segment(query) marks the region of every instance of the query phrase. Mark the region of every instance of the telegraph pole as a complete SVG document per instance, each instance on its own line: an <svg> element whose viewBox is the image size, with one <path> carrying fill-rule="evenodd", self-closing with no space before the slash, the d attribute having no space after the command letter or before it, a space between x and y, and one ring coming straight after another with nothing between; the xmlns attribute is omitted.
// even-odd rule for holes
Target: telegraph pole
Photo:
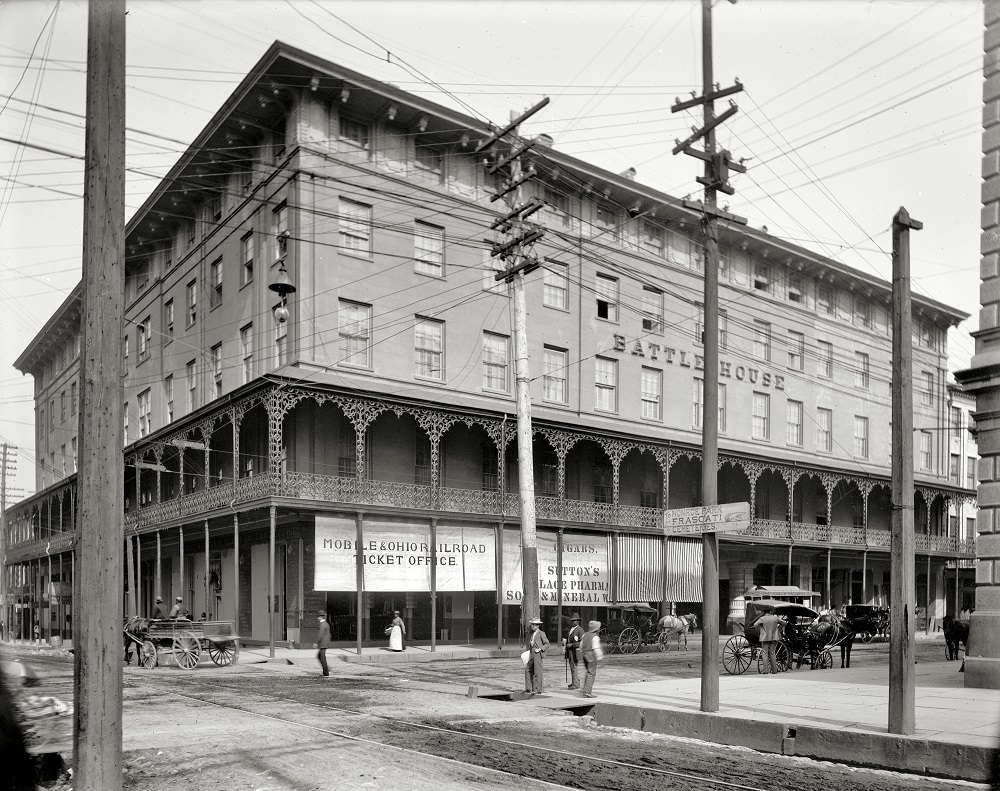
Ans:
<svg viewBox="0 0 1000 791"><path fill-rule="evenodd" d="M550 99L546 98L516 118L505 127L496 131L476 148L476 154L488 148L495 148L493 162L487 161L488 174L493 175L509 167L509 176L502 183L498 192L491 197L491 202L503 198L509 210L508 214L494 222L491 227L501 238L492 245L491 256L500 258L508 266L495 276L495 281L513 282L515 362L515 388L517 424L522 576L522 635L527 634L529 619L540 616L533 465L530 385L524 290L524 275L540 266L531 253L531 247L544 235L541 229L525 222L528 217L542 208L544 204L534 199L526 204L522 202L521 185L535 175L533 165L522 171L520 157L534 145L533 141L522 141L518 136L519 125L547 105Z"/></svg>
<svg viewBox="0 0 1000 791"><path fill-rule="evenodd" d="M893 304L892 361L892 418L891 537L890 572L891 576L889 694L889 732L911 736L915 731L915 621L914 616L915 598L913 430L911 304L909 231L922 229L922 223L911 218L902 206L893 218L892 296Z"/></svg>
<svg viewBox="0 0 1000 791"><path fill-rule="evenodd" d="M730 160L729 151L716 151L715 128L736 113L738 107L730 101L730 108L717 117L714 108L714 100L743 90L738 80L733 87L722 89L713 82L711 0L702 0L702 45L703 95L686 101L676 101L671 110L676 112L698 105L703 105L703 125L684 141L677 141L672 154L683 152L704 161L704 175L697 179L704 187L704 203L685 200L684 205L701 213L705 244L704 279L704 381L702 435L702 506L717 505L718 429L718 389L719 371L718 348L718 218L745 224L747 220L717 209L717 191L732 195L735 191L728 183L728 171L745 172L745 167ZM706 532L702 534L703 564L703 629L701 683L701 711L713 712L719 709L719 544L717 532ZM690 148L692 142L704 138L704 152Z"/></svg>
<svg viewBox="0 0 1000 791"><path fill-rule="evenodd" d="M124 295L125 77L125 0L91 0L88 10L87 97L86 122L83 251L83 305L79 431L77 563L74 578L74 688L76 705L74 717L75 787L81 791L103 791L122 788L122 618L123 408L121 346Z"/></svg>

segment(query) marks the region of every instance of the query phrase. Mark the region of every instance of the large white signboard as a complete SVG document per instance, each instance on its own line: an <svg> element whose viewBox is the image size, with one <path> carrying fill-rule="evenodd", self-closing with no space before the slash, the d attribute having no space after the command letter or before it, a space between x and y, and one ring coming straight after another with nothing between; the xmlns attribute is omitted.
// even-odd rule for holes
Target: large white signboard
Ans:
<svg viewBox="0 0 1000 791"><path fill-rule="evenodd" d="M315 591L355 591L358 554L363 562L364 589L371 592L427 591L431 589L431 566L436 563L437 591L495 590L495 540L492 528L441 526L437 529L436 553L432 551L429 525L416 522L389 520L364 524L362 542L357 541L355 520L349 518L317 515L315 531Z"/></svg>
<svg viewBox="0 0 1000 791"><path fill-rule="evenodd" d="M664 512L664 534L669 536L693 534L699 534L707 532L737 532L749 527L750 518L749 503L742 502L682 509L672 509Z"/></svg>
<svg viewBox="0 0 1000 791"><path fill-rule="evenodd" d="M563 537L562 592L562 603L598 606L607 606L610 594L610 570L608 536L566 533ZM543 605L553 605L559 602L557 548L557 534L539 531L536 536L539 584L539 602ZM506 604L519 604L523 596L520 532L516 530L505 530L503 552L503 583L502 602Z"/></svg>

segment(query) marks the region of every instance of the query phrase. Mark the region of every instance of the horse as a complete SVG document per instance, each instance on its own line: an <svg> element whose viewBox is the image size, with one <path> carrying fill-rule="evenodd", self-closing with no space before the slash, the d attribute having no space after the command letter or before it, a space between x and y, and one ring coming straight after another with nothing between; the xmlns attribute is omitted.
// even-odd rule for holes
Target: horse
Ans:
<svg viewBox="0 0 1000 791"><path fill-rule="evenodd" d="M841 650L841 668L850 668L850 659L855 633L855 629L851 621L834 612L830 612L819 616L809 630L820 645L824 647L839 645Z"/></svg>
<svg viewBox="0 0 1000 791"><path fill-rule="evenodd" d="M123 620L123 628L124 656L126 664L131 664L132 653L136 653L138 662L138 645L141 643L148 628L149 619L138 616L126 616Z"/></svg>
<svg viewBox="0 0 1000 791"><path fill-rule="evenodd" d="M969 629L969 623L965 621L959 621L949 615L944 617L942 622L946 645L946 653L948 660L954 660L959 658L959 646L963 643L968 651Z"/></svg>
<svg viewBox="0 0 1000 791"><path fill-rule="evenodd" d="M657 624L660 633L664 640L669 640L671 636L676 636L678 649L679 649L682 635L684 639L684 647L687 651L687 633L697 626L697 620L695 614L689 614L682 616L666 615L659 620Z"/></svg>

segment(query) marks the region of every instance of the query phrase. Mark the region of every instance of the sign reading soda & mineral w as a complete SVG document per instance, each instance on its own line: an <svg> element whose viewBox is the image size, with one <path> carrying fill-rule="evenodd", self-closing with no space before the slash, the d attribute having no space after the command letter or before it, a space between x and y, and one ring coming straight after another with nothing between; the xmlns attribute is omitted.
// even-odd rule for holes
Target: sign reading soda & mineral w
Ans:
<svg viewBox="0 0 1000 791"><path fill-rule="evenodd" d="M708 532L738 532L749 527L750 519L750 507L748 502L741 502L691 508L665 510L664 515L663 533L668 536L677 535L698 534Z"/></svg>

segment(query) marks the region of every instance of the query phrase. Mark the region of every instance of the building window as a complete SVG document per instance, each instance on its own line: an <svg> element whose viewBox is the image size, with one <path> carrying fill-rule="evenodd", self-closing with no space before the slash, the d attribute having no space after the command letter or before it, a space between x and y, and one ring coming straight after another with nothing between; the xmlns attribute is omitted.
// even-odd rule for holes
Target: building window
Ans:
<svg viewBox="0 0 1000 791"><path fill-rule="evenodd" d="M189 413L194 411L198 407L197 388L197 380L196 361L192 360L186 364L186 380L188 393L187 402L187 410Z"/></svg>
<svg viewBox="0 0 1000 791"><path fill-rule="evenodd" d="M863 389L869 389L870 385L870 359L868 354L863 352L855 352L856 361L855 380L855 385Z"/></svg>
<svg viewBox="0 0 1000 791"><path fill-rule="evenodd" d="M854 302L854 325L862 328L871 329L873 326L873 319L872 304L866 299L859 297L855 297Z"/></svg>
<svg viewBox="0 0 1000 791"><path fill-rule="evenodd" d="M504 392L508 392L509 337L489 332L483 332L483 389Z"/></svg>
<svg viewBox="0 0 1000 791"><path fill-rule="evenodd" d="M802 303L803 297L802 278L798 275L789 275L787 282L787 301L794 303Z"/></svg>
<svg viewBox="0 0 1000 791"><path fill-rule="evenodd" d="M441 151L426 140L418 138L415 141L414 151L415 153L415 164L422 169L437 174L442 173L443 157Z"/></svg>
<svg viewBox="0 0 1000 791"><path fill-rule="evenodd" d="M223 263L221 257L210 264L211 289L210 294L210 308L214 309L222 304L223 282Z"/></svg>
<svg viewBox="0 0 1000 791"><path fill-rule="evenodd" d="M829 379L833 377L833 346L831 342L821 340L816 342L818 347L817 358L817 376Z"/></svg>
<svg viewBox="0 0 1000 791"><path fill-rule="evenodd" d="M571 225L570 204L568 196L558 192L546 186L543 191L543 197L546 204L545 214L553 221L549 224L553 227L569 228Z"/></svg>
<svg viewBox="0 0 1000 791"><path fill-rule="evenodd" d="M602 411L613 412L617 411L617 361L609 358L595 357L595 409Z"/></svg>
<svg viewBox="0 0 1000 791"><path fill-rule="evenodd" d="M341 364L368 368L371 364L370 353L371 349L370 340L372 309L371 305L342 299L339 302L339 328Z"/></svg>
<svg viewBox="0 0 1000 791"><path fill-rule="evenodd" d="M67 395L64 389L60 394L60 422L63 423L66 421L67 413Z"/></svg>
<svg viewBox="0 0 1000 791"><path fill-rule="evenodd" d="M802 371L804 364L805 338L803 333L793 331L789 331L788 336L788 368L792 370Z"/></svg>
<svg viewBox="0 0 1000 791"><path fill-rule="evenodd" d="M71 447L72 457L73 471L76 472L78 471L78 464L77 441L77 437L71 437Z"/></svg>
<svg viewBox="0 0 1000 791"><path fill-rule="evenodd" d="M174 420L174 378L172 374L164 378L163 387L165 411L165 423L169 424Z"/></svg>
<svg viewBox="0 0 1000 791"><path fill-rule="evenodd" d="M959 454L950 454L949 463L949 480L957 486L961 486L961 473L960 464L961 458Z"/></svg>
<svg viewBox="0 0 1000 791"><path fill-rule="evenodd" d="M771 271L769 266L760 262L755 262L754 267L753 282L753 288L767 293L771 292Z"/></svg>
<svg viewBox="0 0 1000 791"><path fill-rule="evenodd" d="M727 311L720 309L718 312L718 345L720 350L728 348L728 318ZM704 306L700 303L695 303L696 309L696 313L694 325L694 338L696 343L703 344L704 340L705 321L704 316Z"/></svg>
<svg viewBox="0 0 1000 791"><path fill-rule="evenodd" d="M932 470L932 436L930 432L921 430L919 438L919 462L921 470L928 471Z"/></svg>
<svg viewBox="0 0 1000 791"><path fill-rule="evenodd" d="M242 385L250 382L253 378L253 331L252 324L248 324L240 329L240 342L242 367Z"/></svg>
<svg viewBox="0 0 1000 791"><path fill-rule="evenodd" d="M415 329L415 373L416 377L431 379L439 381L443 381L443 347L444 323L433 319L417 317Z"/></svg>
<svg viewBox="0 0 1000 791"><path fill-rule="evenodd" d="M241 238L241 277L240 275L241 286L244 286L252 282L254 275L254 239L253 232L251 231Z"/></svg>
<svg viewBox="0 0 1000 791"><path fill-rule="evenodd" d="M432 461L431 444L429 438L423 434L417 434L415 441L414 470L414 484L420 486L430 486L432 481L431 470Z"/></svg>
<svg viewBox="0 0 1000 791"><path fill-rule="evenodd" d="M648 333L662 334L664 325L663 312L663 292L650 286L643 286L642 323L642 329Z"/></svg>
<svg viewBox="0 0 1000 791"><path fill-rule="evenodd" d="M371 235L371 207L345 198L340 198L340 220L339 227L340 243L342 251L348 254L369 258L372 252Z"/></svg>
<svg viewBox="0 0 1000 791"><path fill-rule="evenodd" d="M287 346L288 322L280 322L275 325L274 343L276 364L280 367L287 363Z"/></svg>
<svg viewBox="0 0 1000 791"><path fill-rule="evenodd" d="M662 371L655 369L643 367L641 374L641 415L643 419L661 420L662 378Z"/></svg>
<svg viewBox="0 0 1000 791"><path fill-rule="evenodd" d="M803 443L803 403L799 401L789 400L786 403L786 444L792 446L801 447Z"/></svg>
<svg viewBox="0 0 1000 791"><path fill-rule="evenodd" d="M922 405L929 406L933 404L934 398L934 390L935 378L932 372L923 371L921 375L923 385L920 396Z"/></svg>
<svg viewBox="0 0 1000 791"><path fill-rule="evenodd" d="M341 414L337 425L338 433L338 477L357 477L357 433L354 425L348 416Z"/></svg>
<svg viewBox="0 0 1000 791"><path fill-rule="evenodd" d="M152 431L151 420L151 392L148 388L140 393L137 398L137 406L139 425L139 437L145 437Z"/></svg>
<svg viewBox="0 0 1000 791"><path fill-rule="evenodd" d="M753 356L757 359L765 361L771 361L771 323L755 320L753 329L754 333L753 340Z"/></svg>
<svg viewBox="0 0 1000 791"><path fill-rule="evenodd" d="M188 283L186 289L186 301L187 309L186 324L189 327L195 324L197 316L197 281L195 280Z"/></svg>
<svg viewBox="0 0 1000 791"><path fill-rule="evenodd" d="M727 391L725 384L720 383L718 386L718 401L719 409L718 430L721 434L726 432Z"/></svg>
<svg viewBox="0 0 1000 791"><path fill-rule="evenodd" d="M692 427L698 429L702 428L704 409L704 379L695 378L693 381L693 396Z"/></svg>
<svg viewBox="0 0 1000 791"><path fill-rule="evenodd" d="M597 273L595 286L597 306L597 317L614 322L618 322L619 284L618 279Z"/></svg>
<svg viewBox="0 0 1000 791"><path fill-rule="evenodd" d="M832 410L825 408L817 408L816 428L817 426L816 442L817 450L825 452L832 452Z"/></svg>
<svg viewBox="0 0 1000 791"><path fill-rule="evenodd" d="M274 242L274 261L276 262L282 258L287 250L287 241L289 236L287 203L283 201L273 210L272 222Z"/></svg>
<svg viewBox="0 0 1000 791"><path fill-rule="evenodd" d="M558 403L567 403L567 376L568 354L567 350L557 348L545 345L543 352L543 400Z"/></svg>
<svg viewBox="0 0 1000 791"><path fill-rule="evenodd" d="M214 394L213 398L219 398L222 394L222 375L223 367L222 344L220 343L211 348L211 357L213 370Z"/></svg>
<svg viewBox="0 0 1000 791"><path fill-rule="evenodd" d="M49 413L50 419L49 428L50 432L54 432L56 428L56 422L57 418L56 407L55 399L54 398L49 401Z"/></svg>
<svg viewBox="0 0 1000 791"><path fill-rule="evenodd" d="M604 203L597 203L594 210L595 224L596 231L600 234L607 234L610 238L618 240L620 222L618 210L614 206Z"/></svg>
<svg viewBox="0 0 1000 791"><path fill-rule="evenodd" d="M769 394L754 392L753 397L752 432L752 438L762 440L768 440L770 437L770 399Z"/></svg>
<svg viewBox="0 0 1000 791"><path fill-rule="evenodd" d="M536 460L538 473L537 484L537 494L548 497L559 497L558 461L555 453L548 451L542 451L537 455Z"/></svg>
<svg viewBox="0 0 1000 791"><path fill-rule="evenodd" d="M498 454L491 445L487 444L482 446L481 463L481 490L486 491L499 491L499 461Z"/></svg>
<svg viewBox="0 0 1000 791"><path fill-rule="evenodd" d="M959 437L963 426L962 415L962 411L957 407L950 407L950 413L951 421L950 426L953 437Z"/></svg>
<svg viewBox="0 0 1000 791"><path fill-rule="evenodd" d="M164 322L165 342L169 342L173 339L174 325L174 303L173 299L168 299L164 305Z"/></svg>
<svg viewBox="0 0 1000 791"><path fill-rule="evenodd" d="M833 290L830 287L822 286L817 287L817 313L827 315L833 315L835 306Z"/></svg>
<svg viewBox="0 0 1000 791"><path fill-rule="evenodd" d="M443 267L444 263L444 229L439 227L417 221L415 225L414 243L416 264L415 272L440 277L444 275Z"/></svg>
<svg viewBox="0 0 1000 791"><path fill-rule="evenodd" d="M868 459L869 455L869 418L862 416L855 416L854 421L854 454L856 458Z"/></svg>
<svg viewBox="0 0 1000 791"><path fill-rule="evenodd" d="M594 502L599 503L609 504L613 502L613 472L610 463L602 460L594 463Z"/></svg>
<svg viewBox="0 0 1000 791"><path fill-rule="evenodd" d="M543 305L565 310L568 304L568 279L566 266L550 262L546 262L543 268Z"/></svg>
<svg viewBox="0 0 1000 791"><path fill-rule="evenodd" d="M977 459L974 457L966 457L966 479L965 488L970 489L976 489L977 483Z"/></svg>
<svg viewBox="0 0 1000 791"><path fill-rule="evenodd" d="M136 329L137 345L137 357L139 362L145 360L150 355L151 327L151 317L147 316L142 323L138 324Z"/></svg>
<svg viewBox="0 0 1000 791"><path fill-rule="evenodd" d="M641 225L640 234L640 244L643 249L660 258L665 256L666 244L665 246L666 234L664 228L648 220L643 220Z"/></svg>
<svg viewBox="0 0 1000 791"><path fill-rule="evenodd" d="M75 381L71 383L70 398L70 403L71 415L76 415L78 411L78 386Z"/></svg>
<svg viewBox="0 0 1000 791"><path fill-rule="evenodd" d="M339 118L339 136L342 141L362 149L368 149L369 145L369 129L367 125L342 116Z"/></svg>

